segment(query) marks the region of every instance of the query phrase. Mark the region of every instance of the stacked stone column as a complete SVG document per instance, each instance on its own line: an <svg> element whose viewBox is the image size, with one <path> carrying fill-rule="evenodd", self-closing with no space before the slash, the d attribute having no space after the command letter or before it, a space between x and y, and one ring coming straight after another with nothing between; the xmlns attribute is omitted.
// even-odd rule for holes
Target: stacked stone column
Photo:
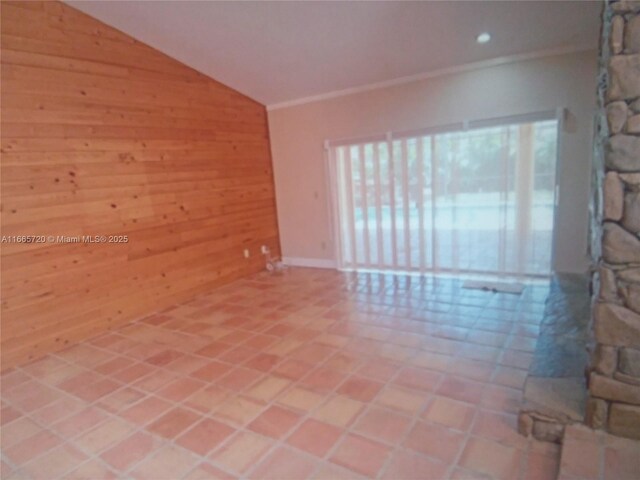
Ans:
<svg viewBox="0 0 640 480"><path fill-rule="evenodd" d="M593 279L594 300L592 325L593 339L591 362L588 373L589 398L587 403L586 422L592 427L605 429L613 434L640 439L640 1L621 0L606 2L604 7L600 57L600 70L594 151L593 192L591 216L591 251L596 269Z"/></svg>

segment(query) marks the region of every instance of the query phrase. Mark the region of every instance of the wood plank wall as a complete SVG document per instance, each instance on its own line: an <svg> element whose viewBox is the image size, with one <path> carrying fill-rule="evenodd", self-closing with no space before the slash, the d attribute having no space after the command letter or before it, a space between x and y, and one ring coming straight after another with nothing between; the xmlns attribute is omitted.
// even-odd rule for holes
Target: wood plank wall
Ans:
<svg viewBox="0 0 640 480"><path fill-rule="evenodd" d="M264 106L67 5L57 2L1 2L1 233L5 241L1 246L1 342L3 370L62 348L264 268L260 245L266 244L279 256L279 244L266 112ZM92 235L128 236L128 243L12 243L10 237L23 235L62 236ZM250 248L251 258L244 259L243 248Z"/></svg>

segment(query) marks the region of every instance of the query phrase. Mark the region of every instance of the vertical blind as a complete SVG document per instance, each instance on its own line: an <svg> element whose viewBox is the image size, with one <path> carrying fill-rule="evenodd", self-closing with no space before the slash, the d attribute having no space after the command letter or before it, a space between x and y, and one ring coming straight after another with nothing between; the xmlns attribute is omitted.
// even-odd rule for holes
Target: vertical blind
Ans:
<svg viewBox="0 0 640 480"><path fill-rule="evenodd" d="M498 125L479 124L465 129L453 126L436 130L372 137L356 142L334 142L328 144L339 267L345 269L373 269L407 271L439 271L533 275L550 274L555 198L555 181L558 121L552 118Z"/></svg>

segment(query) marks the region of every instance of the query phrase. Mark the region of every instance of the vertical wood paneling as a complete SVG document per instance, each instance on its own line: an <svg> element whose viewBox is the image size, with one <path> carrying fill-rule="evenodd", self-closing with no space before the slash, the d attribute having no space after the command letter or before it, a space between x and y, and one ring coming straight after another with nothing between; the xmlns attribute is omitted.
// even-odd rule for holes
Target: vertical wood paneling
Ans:
<svg viewBox="0 0 640 480"><path fill-rule="evenodd" d="M264 106L106 25L60 2L2 2L1 7L1 147L2 247L1 256L2 368L8 368L107 330L264 268L260 245L268 245L273 253L280 255L266 114ZM127 243L63 243L47 239L51 236L127 236ZM44 236L44 243L15 243L10 236ZM248 260L243 257L245 247L252 253Z"/></svg>

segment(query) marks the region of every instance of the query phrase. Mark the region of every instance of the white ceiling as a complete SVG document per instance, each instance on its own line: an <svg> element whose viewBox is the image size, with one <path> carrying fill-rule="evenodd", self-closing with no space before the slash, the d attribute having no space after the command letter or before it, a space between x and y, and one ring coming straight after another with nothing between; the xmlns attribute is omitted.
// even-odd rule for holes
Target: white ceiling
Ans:
<svg viewBox="0 0 640 480"><path fill-rule="evenodd" d="M550 1L346 2L206 1L74 1L67 3L253 98L268 105L450 68L474 62L548 50L597 48L601 3L597 1ZM486 30L493 38L488 44L480 45L475 42L476 35Z"/></svg>

